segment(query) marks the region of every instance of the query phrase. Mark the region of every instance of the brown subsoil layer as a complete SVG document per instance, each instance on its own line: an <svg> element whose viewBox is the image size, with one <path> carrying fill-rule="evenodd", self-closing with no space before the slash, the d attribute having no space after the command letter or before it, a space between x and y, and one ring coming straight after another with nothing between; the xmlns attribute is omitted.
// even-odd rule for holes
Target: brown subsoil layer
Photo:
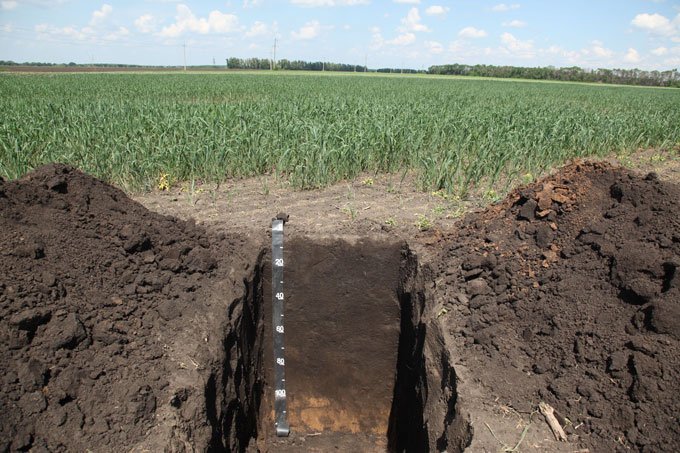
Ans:
<svg viewBox="0 0 680 453"><path fill-rule="evenodd" d="M465 218L457 232L446 239L440 261L441 288L449 311L444 321L457 344L454 355L475 374L475 380L504 408L520 414L531 414L542 400L553 406L571 442L594 451L680 451L680 210L680 188L660 181L654 173L643 177L601 164L574 164L546 180L514 192L503 203L483 213ZM477 425L475 433L487 428Z"/></svg>
<svg viewBox="0 0 680 453"><path fill-rule="evenodd" d="M0 383L0 451L308 451L390 449L402 451L488 451L502 448L541 451L680 451L680 373L680 189L650 174L645 177L602 164L576 163L541 181L516 191L500 204L460 220L455 230L411 238L286 238L287 356L292 437L278 440L272 435L269 302L268 237L243 240L235 230L219 233L146 210L119 190L63 165L49 165L12 182L0 181ZM568 437L566 444L553 442L537 408L542 401L552 406ZM522 435L509 440L490 417L498 408L526 424Z"/></svg>

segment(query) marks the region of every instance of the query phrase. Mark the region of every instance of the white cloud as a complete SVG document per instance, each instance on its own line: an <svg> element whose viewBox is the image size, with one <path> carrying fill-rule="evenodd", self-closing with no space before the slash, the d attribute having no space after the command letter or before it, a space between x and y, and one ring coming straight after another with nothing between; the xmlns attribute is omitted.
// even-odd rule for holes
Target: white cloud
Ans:
<svg viewBox="0 0 680 453"><path fill-rule="evenodd" d="M320 34L321 30L321 24L316 20L308 22L297 31L293 31L291 34L293 39L300 40L307 40L312 39L316 37Z"/></svg>
<svg viewBox="0 0 680 453"><path fill-rule="evenodd" d="M609 48L601 41L593 41L585 47L578 49L571 49L553 45L539 48L533 40L522 40L510 33L503 33L500 37L500 41L498 47L484 47L475 45L478 41L461 38L449 43L444 51L448 58L458 62L472 64L493 62L491 64L511 64L521 66L531 65L579 66L585 68L612 68L639 67L643 64L645 69L655 69L664 70L680 66L680 46L657 47L647 53L631 47L620 51L615 51ZM431 47L429 42L425 42L425 48Z"/></svg>
<svg viewBox="0 0 680 453"><path fill-rule="evenodd" d="M385 41L382 35L379 27L373 27L370 28L371 36L371 41L370 48L373 50L377 50L383 47Z"/></svg>
<svg viewBox="0 0 680 453"><path fill-rule="evenodd" d="M430 54L441 54L444 50L444 48L442 44L436 41L425 41L425 43L424 43L428 50Z"/></svg>
<svg viewBox="0 0 680 453"><path fill-rule="evenodd" d="M403 32L413 31L416 32L428 32L430 31L428 27L421 23L420 24L421 19L418 8L414 7L409 10L406 17L402 18L401 21L402 25L399 30Z"/></svg>
<svg viewBox="0 0 680 453"><path fill-rule="evenodd" d="M4 1L0 1L0 10L7 11L15 9L18 5L18 2L14 0L2 0Z"/></svg>
<svg viewBox="0 0 680 453"><path fill-rule="evenodd" d="M672 21L663 15L657 14L651 14L643 13L635 16L631 23L634 26L654 34L665 36L671 36L676 34L680 28L680 14Z"/></svg>
<svg viewBox="0 0 680 453"><path fill-rule="evenodd" d="M156 26L156 21L153 15L149 14L144 14L136 19L134 22L135 27L142 33L150 33L154 31Z"/></svg>
<svg viewBox="0 0 680 453"><path fill-rule="evenodd" d="M265 23L260 21L256 21L246 33L245 32L246 37L255 37L265 35L269 33L269 28Z"/></svg>
<svg viewBox="0 0 680 453"><path fill-rule="evenodd" d="M663 62L666 68L671 67L671 68L676 67L674 68L680 67L680 57L672 57L664 60Z"/></svg>
<svg viewBox="0 0 680 453"><path fill-rule="evenodd" d="M629 48L625 55L624 56L623 60L628 63L639 63L641 60L641 58L638 51L637 50L633 48Z"/></svg>
<svg viewBox="0 0 680 453"><path fill-rule="evenodd" d="M290 0L293 5L305 7L321 7L344 6L350 6L370 4L370 0Z"/></svg>
<svg viewBox="0 0 680 453"><path fill-rule="evenodd" d="M501 3L496 5L491 8L491 11L496 12L504 12L517 9L520 8L520 4L510 4L510 5L503 3Z"/></svg>
<svg viewBox="0 0 680 453"><path fill-rule="evenodd" d="M93 31L89 26L79 30L77 28L69 26L60 28L58 27L51 27L46 24L39 24L34 27L34 29L39 35L39 37L44 37L48 35L60 37L65 37L76 40L82 41L90 37Z"/></svg>
<svg viewBox="0 0 680 453"><path fill-rule="evenodd" d="M532 41L524 41L517 38L511 34L506 32L501 35L501 50L505 53L522 58L532 58L536 55Z"/></svg>
<svg viewBox="0 0 680 453"><path fill-rule="evenodd" d="M592 47L588 50L593 54L598 57L603 58L608 58L613 56L614 52L610 49L606 48L600 41L592 41Z"/></svg>
<svg viewBox="0 0 680 453"><path fill-rule="evenodd" d="M395 2L393 3L404 4L420 4L420 0L392 0Z"/></svg>
<svg viewBox="0 0 680 453"><path fill-rule="evenodd" d="M243 9L255 7L259 6L262 2L262 0L243 0Z"/></svg>
<svg viewBox="0 0 680 453"><path fill-rule="evenodd" d="M612 50L606 47L602 42L596 40L591 42L590 46L579 50L567 50L556 46L552 46L546 50L543 50L543 53L563 58L564 62L559 64L577 65L577 66L593 68L594 67L604 67L621 66L623 60L622 55L618 55Z"/></svg>
<svg viewBox="0 0 680 453"><path fill-rule="evenodd" d="M104 35L103 39L107 41L115 41L128 36L130 35L130 31L125 27L120 26L115 32L114 32Z"/></svg>
<svg viewBox="0 0 680 453"><path fill-rule="evenodd" d="M192 12L189 7L183 4L179 4L176 8L177 12L175 23L165 27L160 31L159 35L163 37L176 37L188 32L192 32L201 34L218 33L228 33L238 31L242 28L239 25L237 16L230 14L226 14L216 10L211 11L207 18L197 18Z"/></svg>
<svg viewBox="0 0 680 453"><path fill-rule="evenodd" d="M524 28L527 24L526 22L519 20L510 20L512 21L507 21L502 23L503 27L518 28Z"/></svg>
<svg viewBox="0 0 680 453"><path fill-rule="evenodd" d="M432 5L425 10L425 13L428 15L438 16L442 16L446 14L450 9L449 7L437 5Z"/></svg>
<svg viewBox="0 0 680 453"><path fill-rule="evenodd" d="M416 36L415 34L411 32L407 32L396 37L395 39L387 41L387 45L388 44L403 46L411 44L416 40Z"/></svg>
<svg viewBox="0 0 680 453"><path fill-rule="evenodd" d="M235 15L222 13L219 11L215 10L210 12L208 18L208 22L210 26L210 31L218 33L227 33L235 31L239 28L238 19Z"/></svg>
<svg viewBox="0 0 680 453"><path fill-rule="evenodd" d="M94 11L91 16L90 25L93 26L98 24L105 20L111 13L113 10L112 6L108 4L103 4L101 9Z"/></svg>
<svg viewBox="0 0 680 453"><path fill-rule="evenodd" d="M462 38L482 38L487 36L487 32L485 30L477 28L470 26L464 28L459 31L458 36Z"/></svg>
<svg viewBox="0 0 680 453"><path fill-rule="evenodd" d="M0 10L10 10L14 9L19 6L28 5L38 6L44 8L51 8L56 7L69 2L73 0L2 0L0 3Z"/></svg>
<svg viewBox="0 0 680 453"><path fill-rule="evenodd" d="M455 40L449 44L448 49L454 58L462 62L479 62L479 57L490 57L494 55L494 50L488 47L478 47L465 40Z"/></svg>

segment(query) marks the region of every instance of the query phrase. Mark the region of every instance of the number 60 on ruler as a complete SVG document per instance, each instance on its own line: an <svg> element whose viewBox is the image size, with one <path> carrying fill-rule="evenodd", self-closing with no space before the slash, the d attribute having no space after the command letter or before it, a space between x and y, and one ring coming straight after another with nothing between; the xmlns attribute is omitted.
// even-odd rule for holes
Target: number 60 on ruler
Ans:
<svg viewBox="0 0 680 453"><path fill-rule="evenodd" d="M290 429L287 419L287 406L285 384L284 310L283 269L284 265L283 254L283 231L284 221L274 218L272 225L272 314L274 357L275 361L274 368L274 380L275 388L274 397L276 434L280 437L289 436Z"/></svg>

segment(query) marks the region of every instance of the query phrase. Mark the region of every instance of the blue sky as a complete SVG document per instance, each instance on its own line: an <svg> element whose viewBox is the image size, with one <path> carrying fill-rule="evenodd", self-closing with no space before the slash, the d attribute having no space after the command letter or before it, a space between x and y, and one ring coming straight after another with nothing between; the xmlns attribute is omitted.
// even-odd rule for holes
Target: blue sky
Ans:
<svg viewBox="0 0 680 453"><path fill-rule="evenodd" d="M183 63L185 43L187 64L222 64L229 56L270 58L275 38L277 42L277 58L368 64L369 68L392 67L426 68L433 64L455 63L480 64L507 64L521 66L570 66L618 68L667 69L680 68L680 0L664 0L477 1L405 0L241 0L223 1L127 0L102 2L78 0L0 0L0 60L57 62L179 65Z"/></svg>

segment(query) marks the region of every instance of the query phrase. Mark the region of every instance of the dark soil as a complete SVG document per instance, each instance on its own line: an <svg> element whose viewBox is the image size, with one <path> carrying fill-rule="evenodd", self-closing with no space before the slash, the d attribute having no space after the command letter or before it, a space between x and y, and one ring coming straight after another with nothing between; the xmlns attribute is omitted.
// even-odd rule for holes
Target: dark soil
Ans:
<svg viewBox="0 0 680 453"><path fill-rule="evenodd" d="M295 236L295 211L286 227L287 366L292 435L282 440L272 435L268 261L269 237L226 217L208 228L148 211L119 190L63 165L46 166L14 182L0 181L0 380L0 452L7 451L347 451L392 450L492 451L517 445L521 451L680 451L680 205L679 186L601 164L573 164L539 183L520 189L487 211L466 216L452 228L413 236L357 227L366 237L313 237L308 227ZM537 409L540 401L552 405L569 438L567 443L555 443ZM309 209L305 225L322 224ZM520 420L522 436L506 437ZM265 225L278 208L273 209L256 223Z"/></svg>
<svg viewBox="0 0 680 453"><path fill-rule="evenodd" d="M284 290L288 300L285 307L286 375L290 395L288 403L289 422L300 432L313 433L327 431L376 434L383 441L386 437L394 384L400 328L400 309L398 297L399 273L403 252L399 243L378 243L363 241L355 244L331 239L314 241L295 239L285 244L286 265ZM266 363L271 363L271 312L265 303ZM271 294L270 285L265 284L263 294ZM274 394L272 389L264 395Z"/></svg>
<svg viewBox="0 0 680 453"><path fill-rule="evenodd" d="M209 300L201 289L217 283L217 275L236 260L218 262L217 251L227 255L230 247L226 240L216 249L205 231L188 223L150 212L117 189L66 166L54 165L42 168L20 180L0 183L0 369L2 378L0 437L0 451L14 450L51 451L126 451L150 434L160 407L170 406L171 399L178 408L187 399L186 388L178 399L171 393L170 378L181 365L173 359L173 340L198 311L206 310Z"/></svg>
<svg viewBox="0 0 680 453"><path fill-rule="evenodd" d="M295 432L293 439L279 441L273 451L279 451L287 447L299 452L298 439L302 436L311 440L323 433L350 433L355 436L366 434L363 450L385 449L394 384L400 328L400 308L398 293L401 260L406 256L405 244L362 241L354 243L332 238L312 240L298 238L285 242L285 331L286 375L288 399L288 419ZM273 389L267 389L264 395L263 418L267 442L275 441L273 429ZM272 363L271 314L268 304L265 304L265 363ZM270 274L265 271L264 295L271 294ZM265 375L272 375L271 367L266 367Z"/></svg>
<svg viewBox="0 0 680 453"><path fill-rule="evenodd" d="M327 451L331 450L372 452L397 451L433 451L450 445L454 452L469 440L467 422L454 423L456 376L439 330L434 328L429 333L425 325L423 283L430 278L420 274L417 259L404 241L383 241L364 238L312 237L296 236L285 244L285 334L286 391L288 395L288 419L294 430L288 438L275 438L273 410L272 367L265 365L265 388L261 413L258 446L262 451ZM264 302L265 320L265 364L273 363L269 304ZM264 294L271 294L269 271L264 270Z"/></svg>
<svg viewBox="0 0 680 453"><path fill-rule="evenodd" d="M576 164L537 184L518 190L501 204L482 214L467 217L460 230L446 240L440 269L449 310L445 322L457 343L455 353L497 402L521 414L530 414L542 400L554 406L571 442L594 451L680 451L680 225L680 187L659 181L654 173L644 177L601 164Z"/></svg>

